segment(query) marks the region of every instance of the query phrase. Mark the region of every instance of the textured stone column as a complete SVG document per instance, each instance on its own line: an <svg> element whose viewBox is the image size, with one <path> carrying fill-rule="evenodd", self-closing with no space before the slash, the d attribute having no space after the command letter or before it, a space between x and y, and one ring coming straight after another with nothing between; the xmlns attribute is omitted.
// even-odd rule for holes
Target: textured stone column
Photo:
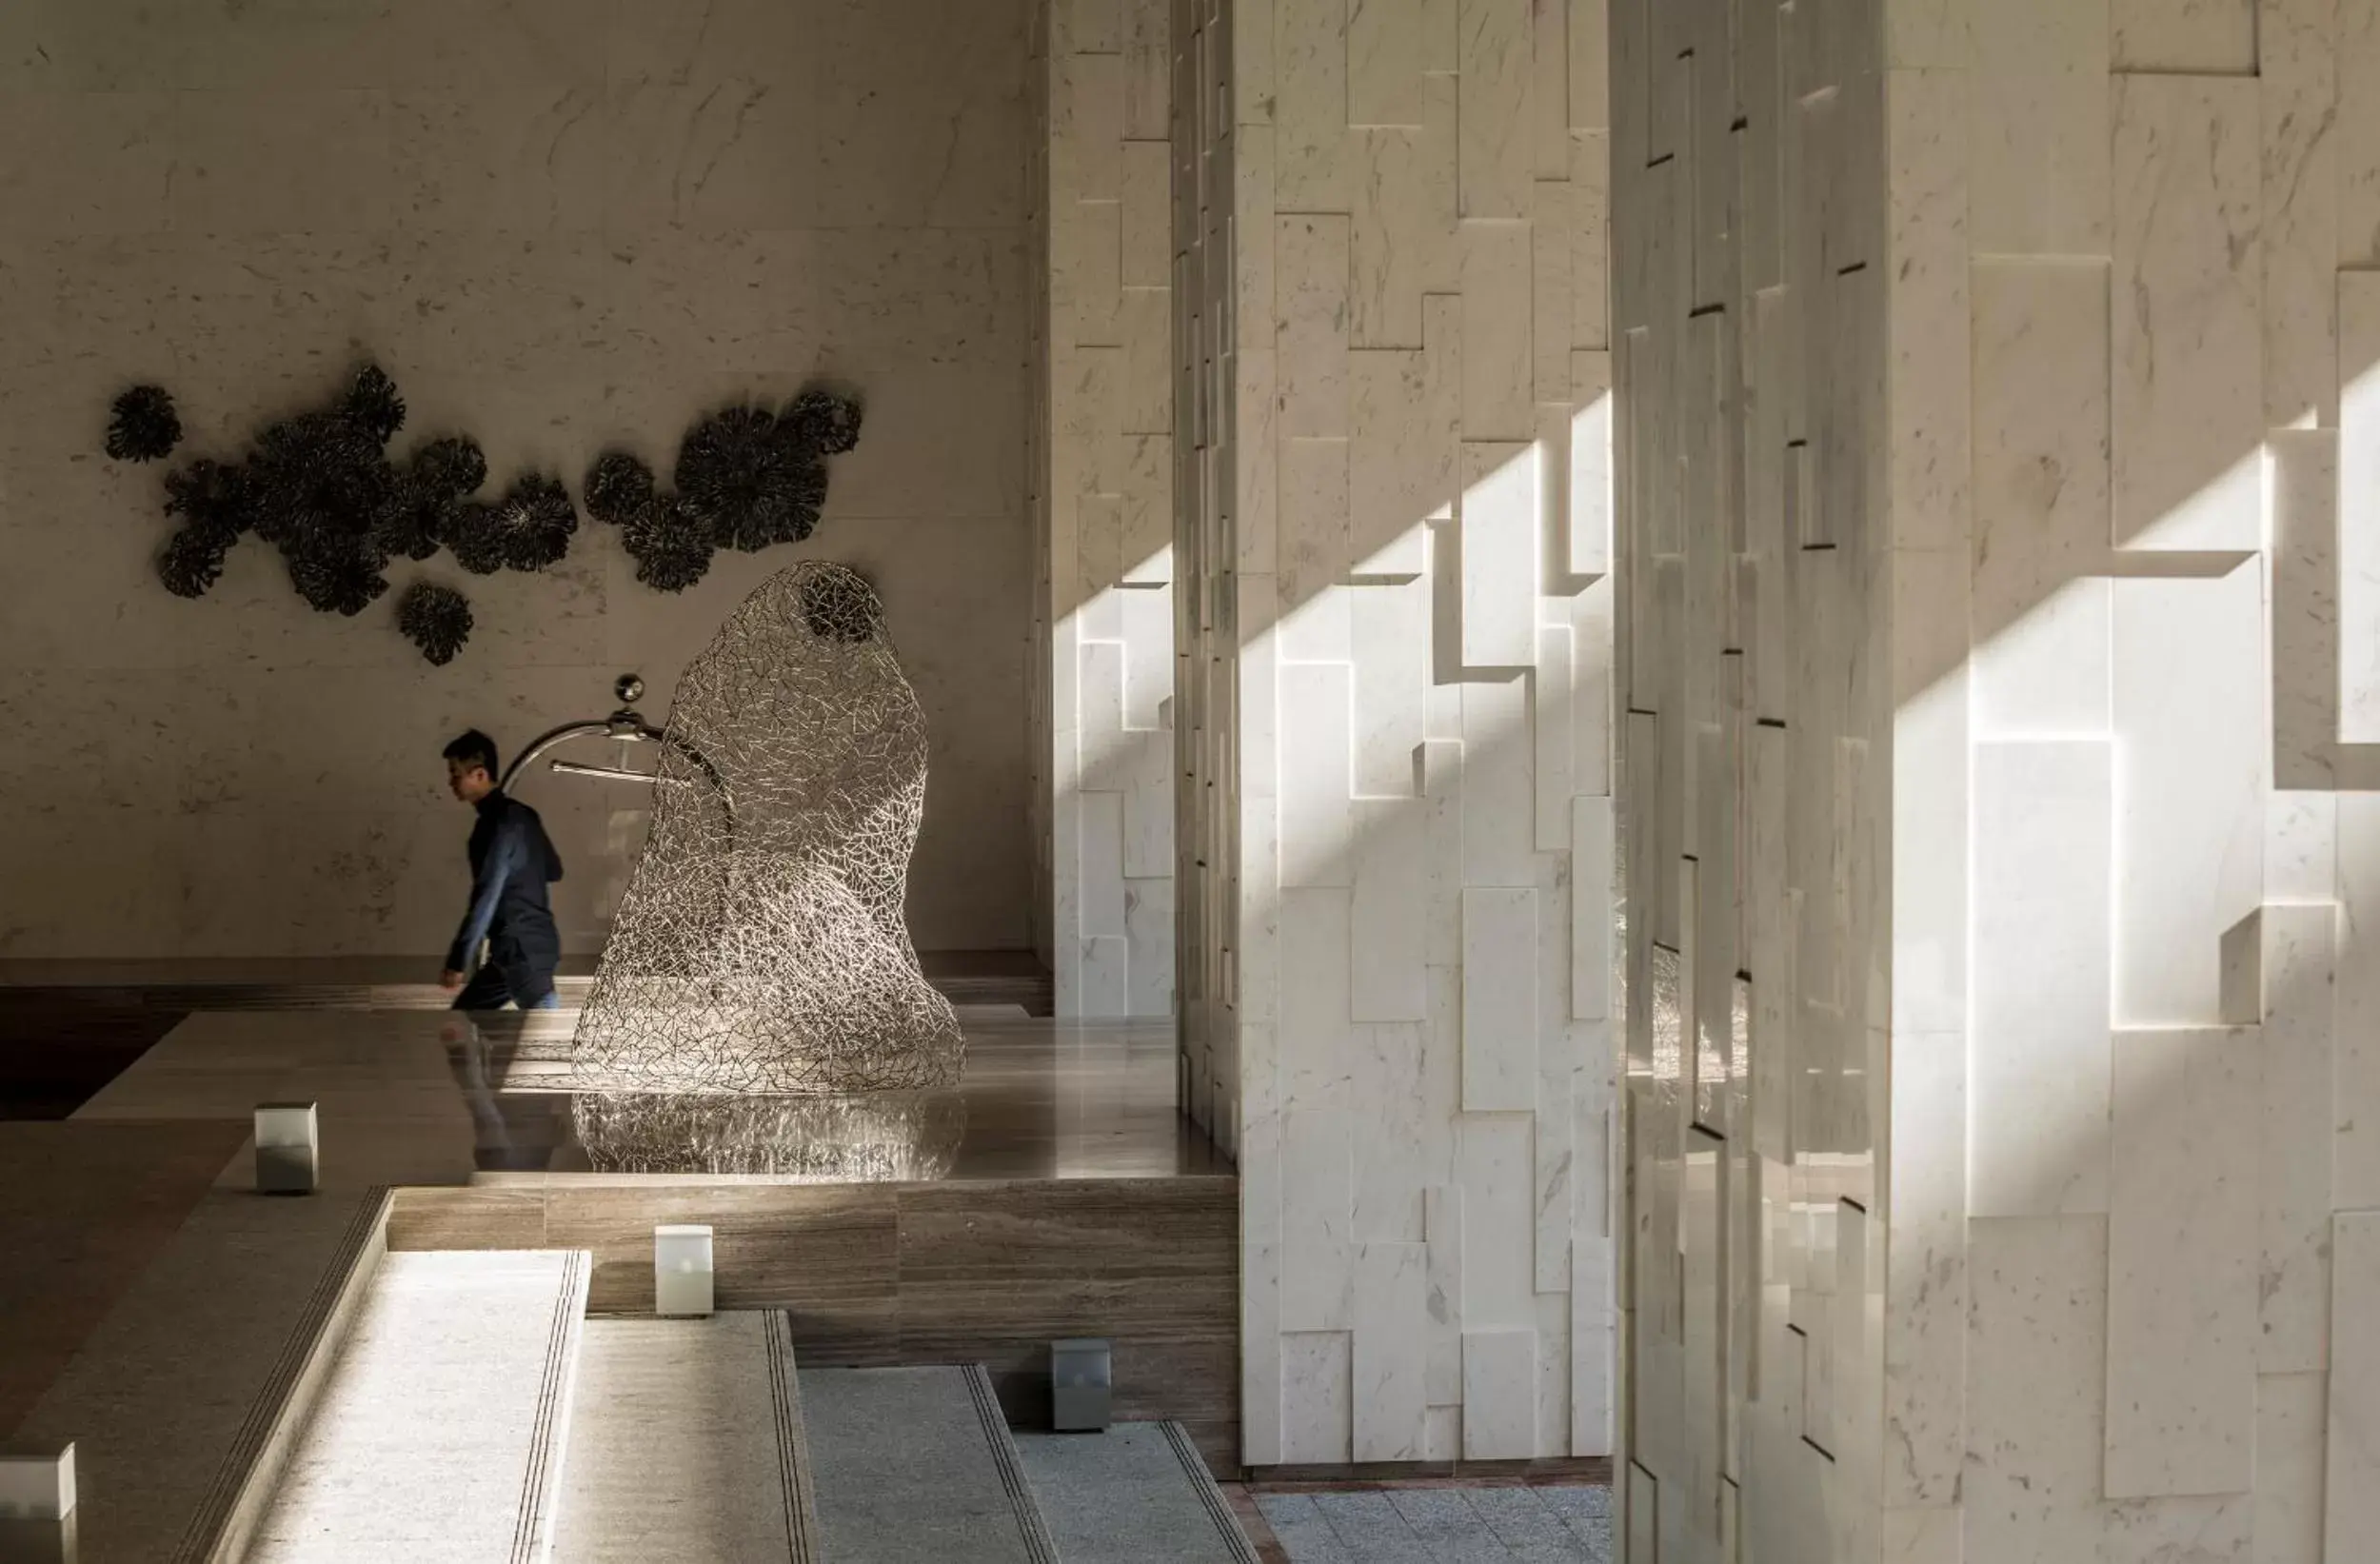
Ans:
<svg viewBox="0 0 2380 1564"><path fill-rule="evenodd" d="M1607 31L1603 0L1180 0L1175 10L1177 309L1182 366L1176 555L1183 590L1184 1007L1194 1099L1236 1146L1243 1182L1243 1428L1251 1464L1513 1458L1608 1452L1612 1417L1610 1150L1613 1145L1610 411L1606 292Z"/></svg>
<svg viewBox="0 0 2380 1564"><path fill-rule="evenodd" d="M1038 177L1045 267L1037 295L1036 557L1043 572L1036 604L1036 638L1048 653L1049 688L1034 714L1037 747L1049 758L1036 799L1049 857L1043 866L1058 1010L1061 1016L1166 1018L1174 1013L1175 962L1173 485L1175 482L1168 0L1053 1L1038 10L1042 122Z"/></svg>
<svg viewBox="0 0 2380 1564"><path fill-rule="evenodd" d="M1614 161L1627 954L1630 1210L1623 1301L1627 1557L1819 1560L2231 1559L2325 1564L2370 1550L2380 1379L2344 1324L2380 1302L2369 1217L2380 1110L2373 928L2380 923L2380 747L2372 458L2380 294L2363 288L2380 228L2380 12L2367 0L1689 0L1614 10Z"/></svg>

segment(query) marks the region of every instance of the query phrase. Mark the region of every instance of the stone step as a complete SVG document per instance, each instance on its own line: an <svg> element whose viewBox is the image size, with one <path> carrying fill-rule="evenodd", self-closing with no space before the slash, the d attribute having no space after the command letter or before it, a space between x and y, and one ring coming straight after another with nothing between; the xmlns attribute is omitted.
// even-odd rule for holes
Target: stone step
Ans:
<svg viewBox="0 0 2380 1564"><path fill-rule="evenodd" d="M1099 1434L1037 1434L1018 1435L1021 1457L1063 1564L1256 1564L1259 1556L1191 1440L1177 1422L1118 1424Z"/></svg>
<svg viewBox="0 0 2380 1564"><path fill-rule="evenodd" d="M440 1564L444 1561L541 1561L548 1557L587 1295L589 1260L582 1251L391 1254L374 1277L308 1421L297 1440L246 1556L254 1564Z"/></svg>
<svg viewBox="0 0 2380 1564"><path fill-rule="evenodd" d="M809 1563L822 1559L789 1329L783 1314L745 1312L697 1319L598 1317L585 1323L555 1534L556 1564L645 1564L661 1559Z"/></svg>
<svg viewBox="0 0 2380 1564"><path fill-rule="evenodd" d="M836 1564L1057 1564L1058 1554L984 1369L971 1366L803 1371L800 1380L825 1557Z"/></svg>

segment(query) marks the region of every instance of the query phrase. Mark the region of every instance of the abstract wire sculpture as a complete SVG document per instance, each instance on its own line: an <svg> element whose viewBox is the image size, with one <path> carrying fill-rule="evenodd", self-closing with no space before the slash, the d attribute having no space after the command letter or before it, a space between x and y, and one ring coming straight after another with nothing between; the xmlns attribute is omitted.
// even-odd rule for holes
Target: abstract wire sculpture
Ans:
<svg viewBox="0 0 2380 1564"><path fill-rule="evenodd" d="M964 1044L950 1003L922 976L903 919L906 872L922 822L928 747L922 711L895 657L880 602L863 576L841 564L806 561L774 576L744 602L681 679L659 758L657 789L647 841L625 895L574 1039L573 1084L582 1090L817 1095L934 1090L956 1084Z"/></svg>
<svg viewBox="0 0 2380 1564"><path fill-rule="evenodd" d="M843 1097L721 1097L714 1094L581 1093L570 1099L573 1128L592 1170L599 1173L746 1175L816 1182L926 1181L947 1178L956 1161L967 1126L965 1101L956 1091Z"/></svg>

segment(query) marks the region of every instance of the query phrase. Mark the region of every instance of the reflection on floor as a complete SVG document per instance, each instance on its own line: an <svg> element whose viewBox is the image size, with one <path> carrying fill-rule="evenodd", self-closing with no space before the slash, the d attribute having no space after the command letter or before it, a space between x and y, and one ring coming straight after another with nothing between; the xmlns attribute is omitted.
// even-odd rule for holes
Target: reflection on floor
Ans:
<svg viewBox="0 0 2380 1564"><path fill-rule="evenodd" d="M436 957L410 958L338 958L296 960L0 960L0 1120L62 1119L69 1116L193 1011L444 1011L452 998L433 981ZM1036 1018L1052 1014L1051 976L1026 952L924 952L920 959L927 978L958 1006L1012 1005ZM592 958L565 958L557 987L565 1006L578 1004L591 981Z"/></svg>
<svg viewBox="0 0 2380 1564"><path fill-rule="evenodd" d="M1373 1491L1259 1495L1257 1504L1291 1564L1435 1564L1458 1559L1469 1564L1609 1564L1615 1554L1607 1487L1534 1485L1398 1487Z"/></svg>
<svg viewBox="0 0 2380 1564"><path fill-rule="evenodd" d="M245 1118L259 1100L317 1100L326 1165L347 1178L394 1184L466 1184L479 1171L800 1176L801 1146L768 1136L822 1129L816 1105L736 1098L673 1099L674 1109L623 1127L617 1102L582 1102L567 1089L570 1011L473 1020L436 1013L205 1013L194 1015L82 1108L77 1119ZM882 1118L910 1117L937 1141L930 1166L886 1167L884 1176L969 1179L1176 1177L1233 1171L1175 1108L1176 1054L1169 1023L1062 1023L1026 1019L1011 1007L962 1009L970 1052L959 1092L882 1104Z"/></svg>

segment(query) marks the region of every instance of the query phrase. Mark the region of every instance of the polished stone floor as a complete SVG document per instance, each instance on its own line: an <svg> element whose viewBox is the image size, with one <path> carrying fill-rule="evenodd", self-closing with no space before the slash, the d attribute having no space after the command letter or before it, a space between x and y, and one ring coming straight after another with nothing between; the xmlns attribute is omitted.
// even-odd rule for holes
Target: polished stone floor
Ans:
<svg viewBox="0 0 2380 1564"><path fill-rule="evenodd" d="M472 1020L436 1012L203 1012L188 1019L77 1112L76 1120L244 1118L259 1100L316 1100L320 1110L326 1178L396 1184L464 1183L486 1172L861 1179L855 1164L822 1165L798 1154L834 1130L814 1101L724 1098L641 1099L572 1092L567 1044L573 1012ZM1107 1178L1230 1173L1230 1165L1174 1108L1177 1069L1172 1026L1160 1023L1074 1023L1026 1018L1013 1007L961 1007L969 1057L957 1092L844 1103L882 1140L886 1119L917 1142L877 1176L900 1178Z"/></svg>

